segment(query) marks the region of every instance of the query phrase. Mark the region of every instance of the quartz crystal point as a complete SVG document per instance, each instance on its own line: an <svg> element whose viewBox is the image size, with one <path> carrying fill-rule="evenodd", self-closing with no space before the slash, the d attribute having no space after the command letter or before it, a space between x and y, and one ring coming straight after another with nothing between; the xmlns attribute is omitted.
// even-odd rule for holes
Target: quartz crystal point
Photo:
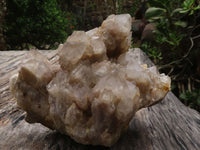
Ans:
<svg viewBox="0 0 200 150"><path fill-rule="evenodd" d="M140 63L134 56L134 50L130 49L131 37L131 17L127 14L122 15L111 15L102 23L101 27L86 32L82 31L75 31L67 40L63 45L58 48L59 62L58 66L51 65L46 58L36 51L30 51L23 61L18 73L11 78L11 91L16 98L18 105L27 112L26 120L31 123L38 122L50 128L66 134L79 143L86 144L110 146L116 142L120 136L127 128L130 121L136 112L141 108L149 106L161 100L170 89L170 78L163 74L159 74L155 67L148 68L146 65Z"/></svg>

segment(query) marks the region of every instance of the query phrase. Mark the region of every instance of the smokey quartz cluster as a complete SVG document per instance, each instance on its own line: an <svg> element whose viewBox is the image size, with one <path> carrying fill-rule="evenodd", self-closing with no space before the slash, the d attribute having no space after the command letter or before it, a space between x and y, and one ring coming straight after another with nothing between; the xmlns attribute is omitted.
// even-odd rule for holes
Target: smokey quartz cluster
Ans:
<svg viewBox="0 0 200 150"><path fill-rule="evenodd" d="M11 91L16 98L18 105L27 112L26 120L31 123L38 122L50 128L66 134L79 143L86 144L110 146L116 142L120 136L127 128L129 123L136 111L141 108L149 106L157 102L163 98L170 89L170 78L163 74L159 74L154 66L149 68L147 66L138 62L134 55L134 50L130 49L131 39L131 16L127 14L121 15L111 15L104 21L100 27L86 32L82 31L74 31L72 35L68 38L66 42L58 48L59 61L59 65L52 65L46 58L36 51L30 51L23 61L18 73L11 78Z"/></svg>

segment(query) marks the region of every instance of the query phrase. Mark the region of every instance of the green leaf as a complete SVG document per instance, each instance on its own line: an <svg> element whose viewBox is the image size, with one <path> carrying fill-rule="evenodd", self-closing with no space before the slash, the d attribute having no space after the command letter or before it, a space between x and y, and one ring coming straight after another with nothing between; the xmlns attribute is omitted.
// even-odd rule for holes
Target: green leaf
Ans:
<svg viewBox="0 0 200 150"><path fill-rule="evenodd" d="M192 15L194 13L194 9L193 11L192 9L189 15Z"/></svg>
<svg viewBox="0 0 200 150"><path fill-rule="evenodd" d="M166 11L166 10L162 8L150 7L151 8L147 9L147 12L146 10L145 16L147 20L152 19L158 19L164 16L162 16Z"/></svg>
<svg viewBox="0 0 200 150"><path fill-rule="evenodd" d="M187 26L187 23L183 21L176 21L174 24L174 25L183 27L183 28Z"/></svg>
<svg viewBox="0 0 200 150"><path fill-rule="evenodd" d="M178 8L174 10L173 10L171 14L171 16L172 16L177 13L181 13L179 12L184 10L182 8Z"/></svg>
<svg viewBox="0 0 200 150"><path fill-rule="evenodd" d="M175 45L175 43L171 41L167 40L166 42L170 44L171 45Z"/></svg>
<svg viewBox="0 0 200 150"><path fill-rule="evenodd" d="M200 9L200 5L196 7L193 9L196 10Z"/></svg>
<svg viewBox="0 0 200 150"><path fill-rule="evenodd" d="M189 9L184 9L179 12L184 14L190 11Z"/></svg>
<svg viewBox="0 0 200 150"><path fill-rule="evenodd" d="M195 1L196 0L185 0L183 3L183 7L186 8L191 8L191 7Z"/></svg>
<svg viewBox="0 0 200 150"><path fill-rule="evenodd" d="M188 100L187 96L185 95L187 94L181 93L180 96L180 98L184 100Z"/></svg>

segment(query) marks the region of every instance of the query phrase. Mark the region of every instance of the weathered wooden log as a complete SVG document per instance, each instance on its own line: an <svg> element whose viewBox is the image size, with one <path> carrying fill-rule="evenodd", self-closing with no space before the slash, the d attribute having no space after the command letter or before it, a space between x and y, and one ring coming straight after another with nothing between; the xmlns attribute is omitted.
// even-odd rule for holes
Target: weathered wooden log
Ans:
<svg viewBox="0 0 200 150"><path fill-rule="evenodd" d="M25 112L17 106L16 101L12 96L9 89L9 78L16 72L20 64L20 60L24 57L25 51L4 51L0 53L0 150L14 150L18 149L29 150L49 149L54 150L63 149L72 150L93 149L91 150L100 149L111 149L115 150L119 149L128 150L171 150L175 149L180 150L196 150L200 149L200 114L196 111L187 107L180 102L172 92L169 92L166 96L163 101L151 107L142 109L136 113L129 125L128 131L122 136L116 144L111 147L91 146L82 145L75 142L67 136L51 130L37 123L31 124L25 122ZM42 51L43 54L49 58L52 63L57 63L58 58L56 49L52 51ZM150 66L153 65L141 50L136 50L135 53L142 61Z"/></svg>

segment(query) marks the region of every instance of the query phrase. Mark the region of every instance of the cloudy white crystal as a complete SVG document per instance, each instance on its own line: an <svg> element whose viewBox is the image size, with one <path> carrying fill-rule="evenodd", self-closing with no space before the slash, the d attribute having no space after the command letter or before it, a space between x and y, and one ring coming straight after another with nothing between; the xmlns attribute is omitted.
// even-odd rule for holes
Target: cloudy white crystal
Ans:
<svg viewBox="0 0 200 150"><path fill-rule="evenodd" d="M27 121L31 123L39 122L50 128L66 134L79 143L86 144L110 146L116 142L122 133L126 130L131 119L138 109L149 106L162 99L170 88L170 78L158 72L155 67L148 68L147 66L140 63L135 57L133 49L127 50L130 48L131 36L131 17L127 14L123 15L111 15L103 22L101 27L86 32L82 31L76 31L69 37L65 43L58 48L59 60L60 66L55 66L49 63L48 60L37 51L31 51L23 62L18 74L11 79L11 91L16 98L18 105L24 109L27 113Z"/></svg>

